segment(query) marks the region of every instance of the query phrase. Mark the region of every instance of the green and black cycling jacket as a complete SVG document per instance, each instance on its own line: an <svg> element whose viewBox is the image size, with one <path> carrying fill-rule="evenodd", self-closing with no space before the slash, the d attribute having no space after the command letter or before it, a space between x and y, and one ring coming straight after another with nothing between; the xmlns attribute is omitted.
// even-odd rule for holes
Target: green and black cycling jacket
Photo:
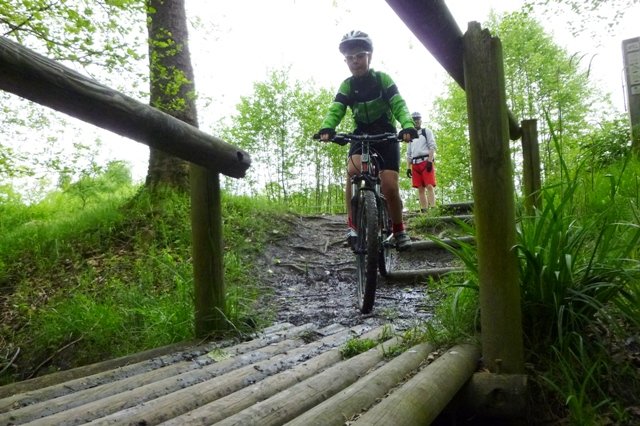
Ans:
<svg viewBox="0 0 640 426"><path fill-rule="evenodd" d="M367 74L357 77L350 77L343 81L335 98L320 128L328 128L335 129L344 117L347 107L351 108L356 126L355 133L365 133L372 134L396 131L396 119L400 124L402 129L413 128L414 124L405 101L401 96L396 85L388 74L370 69Z"/></svg>

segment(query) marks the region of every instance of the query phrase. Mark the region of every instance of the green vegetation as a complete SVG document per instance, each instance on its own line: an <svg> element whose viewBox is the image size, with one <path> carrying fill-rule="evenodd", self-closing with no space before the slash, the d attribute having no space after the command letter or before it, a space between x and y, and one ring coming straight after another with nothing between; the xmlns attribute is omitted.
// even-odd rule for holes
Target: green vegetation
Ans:
<svg viewBox="0 0 640 426"><path fill-rule="evenodd" d="M365 352L377 346L379 342L373 339L367 338L351 338L341 347L340 352L344 359L348 359Z"/></svg>
<svg viewBox="0 0 640 426"><path fill-rule="evenodd" d="M554 411L552 415L570 418L573 424L630 424L632 417L629 407L637 403L637 396L640 392L640 375L637 368L637 349L633 349L640 320L639 286L640 280L640 203L638 177L640 173L640 163L627 152L626 156L601 168L585 167L585 161L570 171L559 155L564 168L564 179L547 183L542 191L542 207L532 216L520 215L517 226L517 244L514 248L519 257L524 332L527 361L539 397L558 401L550 409ZM444 295L434 322L425 326L425 339L444 345L473 337L478 323L478 271L474 245L461 243L459 248L448 247L465 265L465 277L450 277L439 283Z"/></svg>
<svg viewBox="0 0 640 426"><path fill-rule="evenodd" d="M80 365L193 338L193 284L190 245L189 199L187 195L166 191L151 197L142 189L133 187L127 179L118 180L108 171L91 179L85 177L82 181L86 191L58 191L33 206L9 202L0 203L0 277L2 324L0 329L1 357L2 382L30 377L49 370ZM271 319L256 316L252 304L261 291L252 263L267 241L285 234L285 222L272 220L274 214L283 215L276 206L259 199L236 196L223 198L225 241L225 271L227 287L227 314L237 333L247 332L250 327L260 327ZM20 355L14 366L7 363L19 349ZM117 188L104 184L105 177L111 182L121 182Z"/></svg>
<svg viewBox="0 0 640 426"><path fill-rule="evenodd" d="M365 352L392 338L394 334L393 330L389 325L385 325L377 339L357 337L350 338L340 349L340 353L344 359L348 359ZM386 357L392 357L402 352L395 349L400 346L397 344L384 353Z"/></svg>

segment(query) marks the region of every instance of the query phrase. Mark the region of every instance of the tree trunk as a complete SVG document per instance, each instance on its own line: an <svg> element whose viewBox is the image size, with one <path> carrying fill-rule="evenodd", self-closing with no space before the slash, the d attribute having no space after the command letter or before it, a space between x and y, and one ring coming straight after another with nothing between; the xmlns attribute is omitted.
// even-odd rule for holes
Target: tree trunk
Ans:
<svg viewBox="0 0 640 426"><path fill-rule="evenodd" d="M195 94L194 75L188 47L188 35L184 0L147 0L150 73L150 104L158 109L198 128ZM152 148L151 147L146 182L147 187L154 188L159 185L165 185L184 191L189 190L189 170L188 163L178 158Z"/></svg>

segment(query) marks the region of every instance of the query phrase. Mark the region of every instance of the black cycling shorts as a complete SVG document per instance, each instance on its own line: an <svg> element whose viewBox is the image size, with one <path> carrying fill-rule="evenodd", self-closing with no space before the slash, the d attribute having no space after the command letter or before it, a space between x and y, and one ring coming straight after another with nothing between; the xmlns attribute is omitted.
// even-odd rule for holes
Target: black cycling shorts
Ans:
<svg viewBox="0 0 640 426"><path fill-rule="evenodd" d="M370 154L377 154L379 170L391 170L399 172L400 150L399 142L390 142L386 141L370 145ZM351 144L349 151L349 157L357 154L361 154L362 150L361 142L356 142Z"/></svg>

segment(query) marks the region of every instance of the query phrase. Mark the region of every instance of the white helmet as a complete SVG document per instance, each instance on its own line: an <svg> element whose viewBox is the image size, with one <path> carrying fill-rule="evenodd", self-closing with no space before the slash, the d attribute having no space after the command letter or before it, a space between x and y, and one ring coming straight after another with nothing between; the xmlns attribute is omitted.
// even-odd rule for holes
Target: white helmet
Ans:
<svg viewBox="0 0 640 426"><path fill-rule="evenodd" d="M363 51L373 52L373 45L371 40L367 34L361 31L354 30L345 34L342 39L339 45L339 49L341 53L345 54L347 50L352 50L353 48L362 47Z"/></svg>

